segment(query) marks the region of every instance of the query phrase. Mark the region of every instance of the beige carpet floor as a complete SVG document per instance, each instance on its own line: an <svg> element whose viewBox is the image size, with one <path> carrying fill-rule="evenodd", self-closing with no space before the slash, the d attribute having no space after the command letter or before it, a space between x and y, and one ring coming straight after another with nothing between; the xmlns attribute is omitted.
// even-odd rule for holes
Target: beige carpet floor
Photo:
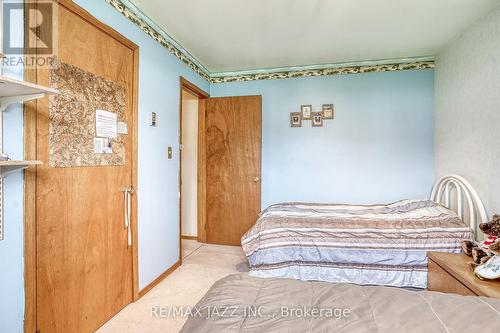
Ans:
<svg viewBox="0 0 500 333"><path fill-rule="evenodd" d="M158 307L165 309L175 306L194 306L217 280L230 274L248 271L248 264L241 247L223 246L204 244L189 240L183 240L183 264L174 272L138 301L129 305L103 326L96 332L103 333L159 333L178 332L187 318L176 316L154 316L152 311Z"/></svg>

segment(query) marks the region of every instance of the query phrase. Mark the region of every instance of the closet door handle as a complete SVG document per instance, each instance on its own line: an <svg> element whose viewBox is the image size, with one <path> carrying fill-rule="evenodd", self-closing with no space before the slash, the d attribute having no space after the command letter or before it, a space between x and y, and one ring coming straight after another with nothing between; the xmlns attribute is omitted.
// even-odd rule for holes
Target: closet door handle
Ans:
<svg viewBox="0 0 500 333"><path fill-rule="evenodd" d="M253 181L256 183L260 182L260 177L254 177Z"/></svg>
<svg viewBox="0 0 500 333"><path fill-rule="evenodd" d="M122 190L124 194L124 228L127 229L127 242L128 246L132 246L131 222L131 196L134 192L134 189L131 187L124 187Z"/></svg>

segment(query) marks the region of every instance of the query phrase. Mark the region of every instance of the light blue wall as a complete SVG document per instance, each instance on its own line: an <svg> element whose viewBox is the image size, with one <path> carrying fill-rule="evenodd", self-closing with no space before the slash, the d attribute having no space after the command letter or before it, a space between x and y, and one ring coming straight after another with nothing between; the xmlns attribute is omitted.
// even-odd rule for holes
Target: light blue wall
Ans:
<svg viewBox="0 0 500 333"><path fill-rule="evenodd" d="M23 173L19 171L10 175L4 179L4 240L0 242L0 332L17 333L23 332L24 307L24 283L23 238ZM13 104L4 112L3 135L4 152L8 153L12 159L23 159L23 109L21 104ZM23 67L16 67L2 68L2 75L13 78L23 79ZM23 37L23 21L15 22L17 28L11 36L22 43Z"/></svg>
<svg viewBox="0 0 500 333"><path fill-rule="evenodd" d="M178 157L179 97L179 76L183 76L208 92L209 84L190 69L103 0L76 0L77 3L101 21L113 28L140 47L139 76L138 173L138 208L139 266L139 289L144 288L179 259L179 217L178 194L178 173L179 161ZM158 115L158 127L148 127L149 113L155 111ZM174 158L167 160L167 149L169 145L174 147Z"/></svg>
<svg viewBox="0 0 500 333"><path fill-rule="evenodd" d="M389 202L405 198L428 197L433 181L433 90L434 70L375 73L339 76L332 76L217 84L211 85L211 96L252 95L263 95L262 189L262 206L285 201L301 201L363 203ZM302 128L290 128L288 113L299 110L301 104L312 104L314 109L320 109L323 103L334 103L336 107L336 120L325 120L323 128L311 128L311 121L304 121Z"/></svg>

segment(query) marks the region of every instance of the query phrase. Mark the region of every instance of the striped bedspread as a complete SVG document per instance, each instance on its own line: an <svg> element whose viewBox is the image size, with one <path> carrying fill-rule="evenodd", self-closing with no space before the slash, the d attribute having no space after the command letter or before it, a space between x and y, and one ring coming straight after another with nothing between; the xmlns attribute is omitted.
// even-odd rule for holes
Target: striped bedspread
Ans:
<svg viewBox="0 0 500 333"><path fill-rule="evenodd" d="M290 203L272 205L262 212L257 222L242 238L242 247L248 258L251 275L261 277L279 277L320 281L427 288L427 251L460 252L460 241L471 237L470 230L454 212L430 200L404 200L386 205L346 205Z"/></svg>

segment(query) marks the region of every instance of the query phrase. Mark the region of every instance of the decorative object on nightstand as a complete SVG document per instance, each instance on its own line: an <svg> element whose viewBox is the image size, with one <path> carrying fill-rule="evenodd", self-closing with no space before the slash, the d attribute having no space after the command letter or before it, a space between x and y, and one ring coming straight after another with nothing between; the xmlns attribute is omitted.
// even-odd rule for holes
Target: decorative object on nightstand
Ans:
<svg viewBox="0 0 500 333"><path fill-rule="evenodd" d="M301 127L302 125L302 113L300 112L291 112L290 115L290 123L291 127Z"/></svg>
<svg viewBox="0 0 500 333"><path fill-rule="evenodd" d="M462 249L465 254L473 259L474 262L469 264L473 271L478 265L484 264L491 259L491 257L497 253L490 248L496 245L497 242L500 242L500 215L495 214L492 219L492 220L486 223L481 223L478 228L487 236L484 241L479 243L474 241L468 240L462 241Z"/></svg>
<svg viewBox="0 0 500 333"><path fill-rule="evenodd" d="M498 240L489 246L489 251L493 252L493 256L487 261L483 264L477 266L474 270L475 275L480 279L485 280L500 280L500 240Z"/></svg>
<svg viewBox="0 0 500 333"><path fill-rule="evenodd" d="M440 252L428 252L428 290L449 293L454 293L464 295L471 295L491 297L496 298L500 298L500 281L484 281L477 278L474 273L468 266L470 258L463 254L448 253Z"/></svg>

